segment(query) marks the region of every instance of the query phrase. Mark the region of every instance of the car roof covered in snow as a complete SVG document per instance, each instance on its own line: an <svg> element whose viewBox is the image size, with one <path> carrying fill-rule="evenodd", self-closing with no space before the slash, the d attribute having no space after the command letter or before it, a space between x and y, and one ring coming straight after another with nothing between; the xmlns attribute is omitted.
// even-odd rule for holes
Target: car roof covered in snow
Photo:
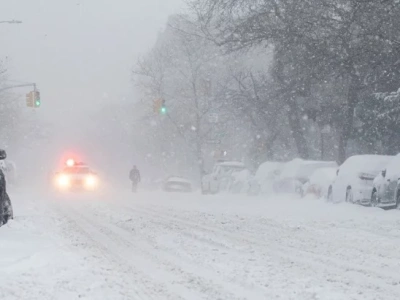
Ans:
<svg viewBox="0 0 400 300"><path fill-rule="evenodd" d="M248 169L244 169L232 173L231 176L236 180L245 180L251 177L251 173Z"/></svg>
<svg viewBox="0 0 400 300"><path fill-rule="evenodd" d="M344 170L347 172L356 172L377 173L386 167L389 162L395 156L379 155L371 155L355 155L350 157L342 164L340 168L340 172Z"/></svg>
<svg viewBox="0 0 400 300"><path fill-rule="evenodd" d="M330 167L333 168L338 167L337 163L333 161L315 161L299 159L297 158L285 164L282 169L280 176L281 179L294 178L307 178L317 169L322 168L326 168Z"/></svg>
<svg viewBox="0 0 400 300"><path fill-rule="evenodd" d="M257 179L263 179L267 177L269 177L270 174L280 169L281 169L284 164L283 162L274 162L269 161L262 163L258 168L255 175L256 180Z"/></svg>

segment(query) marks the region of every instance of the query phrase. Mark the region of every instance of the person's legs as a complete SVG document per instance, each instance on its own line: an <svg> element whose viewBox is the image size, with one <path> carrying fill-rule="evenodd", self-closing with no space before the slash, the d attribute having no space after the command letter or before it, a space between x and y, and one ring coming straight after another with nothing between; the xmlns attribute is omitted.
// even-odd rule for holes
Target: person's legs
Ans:
<svg viewBox="0 0 400 300"><path fill-rule="evenodd" d="M137 183L136 182L132 182L132 192L136 192L137 190Z"/></svg>

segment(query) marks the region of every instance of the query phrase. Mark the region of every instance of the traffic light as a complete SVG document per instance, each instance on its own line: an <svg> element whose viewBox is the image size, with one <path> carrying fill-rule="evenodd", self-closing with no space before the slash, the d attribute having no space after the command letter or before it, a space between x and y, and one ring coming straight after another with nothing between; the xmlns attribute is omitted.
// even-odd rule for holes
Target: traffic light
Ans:
<svg viewBox="0 0 400 300"><path fill-rule="evenodd" d="M160 111L162 103L162 99L157 99L153 101L153 111L154 113L158 113Z"/></svg>
<svg viewBox="0 0 400 300"><path fill-rule="evenodd" d="M167 112L167 108L165 104L165 100L163 99L156 99L153 103L153 111L158 114L166 114Z"/></svg>
<svg viewBox="0 0 400 300"><path fill-rule="evenodd" d="M26 103L27 107L33 107L34 105L34 99L33 92L28 92L30 93L26 94Z"/></svg>
<svg viewBox="0 0 400 300"><path fill-rule="evenodd" d="M32 91L27 94L26 95L26 103L27 107L37 108L41 106L40 92L36 90Z"/></svg>
<svg viewBox="0 0 400 300"><path fill-rule="evenodd" d="M41 105L40 92L38 91L34 91L34 106L36 107L40 107Z"/></svg>
<svg viewBox="0 0 400 300"><path fill-rule="evenodd" d="M165 104L165 100L162 100L161 109L160 107L160 112L161 114L165 114L167 113L167 109Z"/></svg>

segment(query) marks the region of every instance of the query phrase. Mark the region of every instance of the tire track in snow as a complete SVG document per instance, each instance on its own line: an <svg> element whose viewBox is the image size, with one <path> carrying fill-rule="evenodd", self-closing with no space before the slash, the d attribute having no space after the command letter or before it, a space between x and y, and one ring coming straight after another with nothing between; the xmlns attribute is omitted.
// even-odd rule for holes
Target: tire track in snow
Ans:
<svg viewBox="0 0 400 300"><path fill-rule="evenodd" d="M119 276L119 281L122 281L121 286L126 287L133 288L135 295L129 294L123 299L138 299L142 300L167 299L173 300L186 299L175 294L171 294L169 290L163 285L153 282L144 272L140 272L135 264L129 259L131 253L127 253L128 249L118 248L112 241L109 236L102 234L97 228L80 217L81 215L65 205L62 207L53 207L57 213L67 219L69 228L68 233L74 232L82 235L85 239L85 246L89 248L90 252L94 254L92 250L96 250L96 254L100 254L100 256L111 264L111 268L118 267L117 273ZM79 247L83 245L75 245L75 247ZM71 237L76 237L73 233ZM105 271L111 271L109 269Z"/></svg>
<svg viewBox="0 0 400 300"><path fill-rule="evenodd" d="M271 254L285 259L286 263L290 261L303 266L306 271L313 273L317 269L322 270L326 277L331 278L327 281L336 282L349 286L353 284L362 288L364 292L371 290L375 292L383 286L385 291L392 297L397 294L396 298L400 298L400 288L396 283L399 278L399 274L392 272L381 272L377 270L356 265L349 261L343 262L327 257L323 255L310 252L290 246L282 246L274 241L266 243L259 240L256 236L250 235L244 235L227 231L214 227L199 224L187 219L169 215L164 212L160 213L159 211L145 207L139 207L125 206L125 208L137 214L146 214L153 217L153 221L162 219L166 221L181 225L182 230L189 228L210 234L214 234L217 240L221 241L221 236L229 240L241 243L245 242L253 246L257 246L266 250L267 254ZM192 232L188 232L188 236L194 236ZM338 272L332 273L332 269Z"/></svg>
<svg viewBox="0 0 400 300"><path fill-rule="evenodd" d="M109 240L119 244L133 253L140 255L141 264L144 270L148 266L152 265L154 269L158 268L160 273L163 273L163 278L169 282L168 286L173 286L179 290L184 299L228 299L232 300L239 299L263 299L264 297L258 292L247 290L240 286L221 280L220 276L209 271L198 265L191 266L184 264L174 256L165 252L142 240L135 238L135 235L123 228L110 224L105 225L97 218L84 214L73 208L75 214L81 219L97 229L102 234L108 237ZM194 270L202 275L193 274L193 270ZM159 267L167 267L167 271L164 270ZM250 294L250 298L246 297Z"/></svg>

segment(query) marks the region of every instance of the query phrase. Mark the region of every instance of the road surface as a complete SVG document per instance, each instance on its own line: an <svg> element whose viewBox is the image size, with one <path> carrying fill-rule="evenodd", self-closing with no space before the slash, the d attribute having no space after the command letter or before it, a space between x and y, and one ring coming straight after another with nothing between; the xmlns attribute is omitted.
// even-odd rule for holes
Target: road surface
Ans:
<svg viewBox="0 0 400 300"><path fill-rule="evenodd" d="M110 191L102 195L63 196L47 193L14 191L13 196L16 219L0 229L0 299L111 299L115 300L124 299L297 299L400 299L400 212L361 207L345 204L334 205L315 199L301 199L286 196L252 197L226 195L212 196L169 194L158 192L143 192L133 195L127 191Z"/></svg>

